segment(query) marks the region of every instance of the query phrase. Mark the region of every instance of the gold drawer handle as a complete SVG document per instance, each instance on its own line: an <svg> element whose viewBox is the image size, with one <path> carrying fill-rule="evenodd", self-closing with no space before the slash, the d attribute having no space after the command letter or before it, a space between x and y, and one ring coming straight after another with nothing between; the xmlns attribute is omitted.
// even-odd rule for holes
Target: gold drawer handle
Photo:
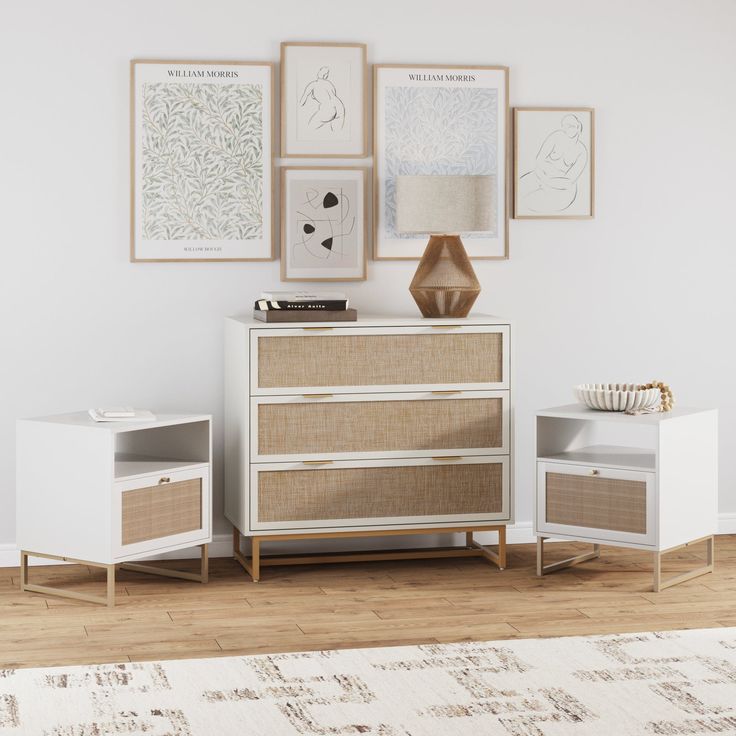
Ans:
<svg viewBox="0 0 736 736"><path fill-rule="evenodd" d="M158 482L158 484L162 484L169 483L170 481L170 477L161 477Z"/></svg>
<svg viewBox="0 0 736 736"><path fill-rule="evenodd" d="M325 393L323 394L302 394L303 399L304 398L313 399L324 398L328 398L333 397L333 394L329 393Z"/></svg>
<svg viewBox="0 0 736 736"><path fill-rule="evenodd" d="M430 394L437 395L444 395L459 394L464 392L461 390L433 390Z"/></svg>
<svg viewBox="0 0 736 736"><path fill-rule="evenodd" d="M327 326L323 327L319 326L313 326L311 327L303 327L302 329L306 331L323 331L332 330L335 328Z"/></svg>
<svg viewBox="0 0 736 736"><path fill-rule="evenodd" d="M600 475L600 471L596 469L592 469L589 473L591 476L596 476Z"/></svg>
<svg viewBox="0 0 736 736"><path fill-rule="evenodd" d="M332 460L305 460L307 461L302 461L302 464L309 465L317 465L332 464L335 462Z"/></svg>
<svg viewBox="0 0 736 736"><path fill-rule="evenodd" d="M435 456L431 459L437 461L455 461L462 460L462 456Z"/></svg>

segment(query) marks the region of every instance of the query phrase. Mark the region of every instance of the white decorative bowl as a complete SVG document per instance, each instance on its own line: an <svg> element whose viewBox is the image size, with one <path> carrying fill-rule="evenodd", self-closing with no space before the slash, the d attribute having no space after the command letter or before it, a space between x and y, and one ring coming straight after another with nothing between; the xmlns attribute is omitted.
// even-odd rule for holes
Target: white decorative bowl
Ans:
<svg viewBox="0 0 736 736"><path fill-rule="evenodd" d="M578 385L574 389L577 399L585 405L593 409L605 411L623 411L648 409L656 407L660 404L661 394L659 388L645 389L639 389L636 384L595 384L590 383Z"/></svg>

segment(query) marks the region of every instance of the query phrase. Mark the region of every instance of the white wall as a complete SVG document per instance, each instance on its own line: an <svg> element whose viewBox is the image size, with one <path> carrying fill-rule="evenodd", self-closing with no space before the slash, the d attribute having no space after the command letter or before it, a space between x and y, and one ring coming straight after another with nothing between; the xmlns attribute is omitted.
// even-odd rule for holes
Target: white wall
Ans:
<svg viewBox="0 0 736 736"><path fill-rule="evenodd" d="M569 1L561 4L538 0L382 0L336 3L332 0L245 2L233 0L5 0L0 31L0 215L0 346L0 546L14 541L14 418L119 403L173 410L207 411L222 418L222 316L247 309L260 289L279 286L278 262L245 264L129 264L128 60L135 57L277 60L280 40L365 41L371 62L505 64L511 67L511 105L588 105L597 108L597 216L592 222L511 221L511 260L476 264L484 290L475 309L514 319L518 520L530 520L533 485L532 419L535 408L572 401L570 386L583 381L663 379L672 383L680 403L721 408L721 512L736 512L736 401L733 388L736 249L734 241L736 84L736 4L733 0ZM369 281L345 287L359 309L415 310L407 291L415 263L369 263ZM217 432L216 515L221 516L222 436Z"/></svg>

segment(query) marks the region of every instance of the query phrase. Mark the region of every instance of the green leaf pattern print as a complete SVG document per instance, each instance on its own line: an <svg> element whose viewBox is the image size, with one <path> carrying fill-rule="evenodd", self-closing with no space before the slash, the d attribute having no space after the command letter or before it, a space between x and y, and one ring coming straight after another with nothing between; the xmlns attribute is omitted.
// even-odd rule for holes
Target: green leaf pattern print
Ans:
<svg viewBox="0 0 736 736"><path fill-rule="evenodd" d="M263 231L263 88L256 84L226 84L146 83L143 90L142 125L142 216L143 238L153 240L244 240L261 239Z"/></svg>

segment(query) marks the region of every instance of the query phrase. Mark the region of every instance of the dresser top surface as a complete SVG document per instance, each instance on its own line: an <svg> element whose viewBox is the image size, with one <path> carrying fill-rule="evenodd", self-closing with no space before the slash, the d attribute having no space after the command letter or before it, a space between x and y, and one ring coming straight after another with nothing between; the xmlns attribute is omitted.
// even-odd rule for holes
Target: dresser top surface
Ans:
<svg viewBox="0 0 736 736"><path fill-rule="evenodd" d="M450 325L454 326L461 325L509 325L510 321L501 317L477 313L472 314L465 318L425 318L418 314L389 314L361 313L356 321L320 322L265 322L255 319L251 314L234 315L227 318L252 328L279 329L299 328L307 326L331 326L347 328L356 327L415 326Z"/></svg>
<svg viewBox="0 0 736 736"><path fill-rule="evenodd" d="M676 407L668 412L659 412L646 414L630 415L617 411L605 411L592 409L580 404L570 404L561 406L544 409L537 412L537 417L545 417L594 421L617 422L632 424L656 425L663 422L706 412L713 412L717 410L710 408Z"/></svg>

